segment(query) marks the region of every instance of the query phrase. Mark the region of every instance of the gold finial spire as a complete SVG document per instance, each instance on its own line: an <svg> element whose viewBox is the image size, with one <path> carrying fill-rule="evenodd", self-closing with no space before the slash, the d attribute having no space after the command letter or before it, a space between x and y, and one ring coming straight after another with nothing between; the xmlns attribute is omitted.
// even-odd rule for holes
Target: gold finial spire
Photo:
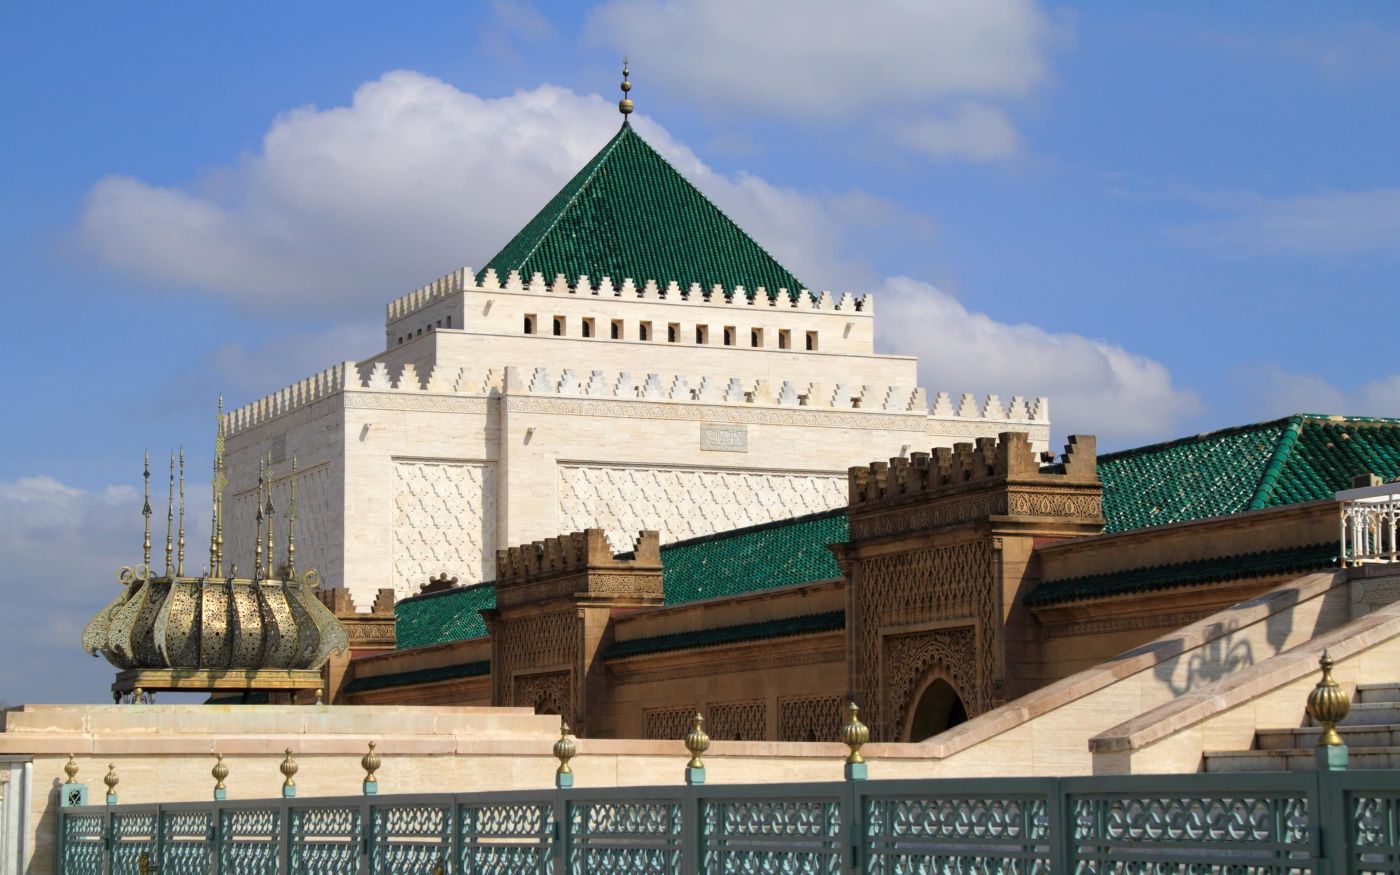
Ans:
<svg viewBox="0 0 1400 875"><path fill-rule="evenodd" d="M275 510L273 499L273 464L272 455L270 450L267 457L267 476L266 510L267 522L266 567L268 578L274 578L276 574L274 556L274 530L273 521Z"/></svg>
<svg viewBox="0 0 1400 875"><path fill-rule="evenodd" d="M1346 717L1350 709L1350 698L1331 674L1335 662L1325 650L1319 661L1322 677L1307 698L1306 707L1307 713L1322 726L1323 731L1319 740L1319 746L1339 746L1344 743L1335 725Z"/></svg>
<svg viewBox="0 0 1400 875"><path fill-rule="evenodd" d="M619 103L619 111L624 117L624 125L628 122L627 117L633 112L634 106L633 102L628 95L632 87L629 77L630 73L629 64L629 60L624 56L623 76L623 80L620 86L623 96Z"/></svg>
<svg viewBox="0 0 1400 875"><path fill-rule="evenodd" d="M258 475L256 501L256 519L254 570L253 581L261 580L263 567L263 550L262 541L263 537L264 507L265 462L260 458L258 468Z"/></svg>
<svg viewBox="0 0 1400 875"><path fill-rule="evenodd" d="M143 559L142 568L144 574L149 574L151 548L150 531L150 520L152 513L150 502L149 483L150 479L149 456L149 450L146 450L144 458L143 472L144 488L144 502L142 511L145 521L145 530L143 546Z"/></svg>
<svg viewBox="0 0 1400 875"><path fill-rule="evenodd" d="M295 551L294 534L296 518L296 490L297 462L295 454L292 459L291 472L289 483L289 500L287 514L287 554L284 579L291 581L296 579L295 566Z"/></svg>
<svg viewBox="0 0 1400 875"><path fill-rule="evenodd" d="M183 577L184 573L185 547L185 531L184 522L185 518L184 471L184 458L183 447L179 451L179 521L177 547L177 556L176 575Z"/></svg>
<svg viewBox="0 0 1400 875"><path fill-rule="evenodd" d="M172 450L169 457L169 477L167 507L167 529L165 543L165 577L170 578L173 573L173 554L174 550L173 539L174 514L175 462L174 452Z"/></svg>
<svg viewBox="0 0 1400 875"><path fill-rule="evenodd" d="M210 545L210 574L215 577L223 578L222 545L222 493L228 482L224 474L224 427L223 398L220 394L218 401L218 411L216 415L216 436L214 448L213 475L211 483L212 495Z"/></svg>

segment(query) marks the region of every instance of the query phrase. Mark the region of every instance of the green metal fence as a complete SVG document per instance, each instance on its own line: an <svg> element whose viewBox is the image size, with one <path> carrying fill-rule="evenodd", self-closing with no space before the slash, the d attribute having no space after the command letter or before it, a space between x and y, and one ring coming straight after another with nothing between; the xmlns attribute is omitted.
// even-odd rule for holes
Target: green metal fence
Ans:
<svg viewBox="0 0 1400 875"><path fill-rule="evenodd" d="M62 875L283 875L562 873L1020 873L1400 873L1400 771L1353 771L1250 774L895 781L552 790L452 795L407 795L58 808L57 870Z"/></svg>

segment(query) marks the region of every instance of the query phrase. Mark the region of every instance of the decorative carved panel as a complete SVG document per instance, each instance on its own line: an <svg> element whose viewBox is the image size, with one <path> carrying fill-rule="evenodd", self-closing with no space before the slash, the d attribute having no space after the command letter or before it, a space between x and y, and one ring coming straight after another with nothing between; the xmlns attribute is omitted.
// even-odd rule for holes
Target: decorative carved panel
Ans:
<svg viewBox="0 0 1400 875"><path fill-rule="evenodd" d="M672 708L645 709L643 713L643 733L645 739L666 740L674 740L683 739L690 730L695 709L689 707Z"/></svg>
<svg viewBox="0 0 1400 875"><path fill-rule="evenodd" d="M532 707L540 714L557 714L572 722L574 713L572 671L558 671L518 676L514 680L512 696L513 704L518 707Z"/></svg>
<svg viewBox="0 0 1400 875"><path fill-rule="evenodd" d="M884 641L883 670L891 740L901 733L910 708L914 706L912 699L921 682L931 670L936 670L947 678L964 702L969 714L984 710L986 706L977 704L983 699L977 669L976 630L970 625L888 637Z"/></svg>
<svg viewBox="0 0 1400 875"><path fill-rule="evenodd" d="M420 586L432 575L445 571L471 579L493 579L496 543L496 504L492 464L400 459L394 462L393 582L397 595L405 597L417 594Z"/></svg>
<svg viewBox="0 0 1400 875"><path fill-rule="evenodd" d="M856 700L877 741L893 740L902 727L895 722L898 704L890 700L889 663L884 663L883 685L880 643L883 628L963 619L983 632L967 665L969 695L964 703L970 716L991 708L1001 634L994 590L994 554L990 540L979 540L861 560L853 566L855 606L852 627L852 671Z"/></svg>
<svg viewBox="0 0 1400 875"><path fill-rule="evenodd" d="M836 508L846 502L846 475L675 467L649 467L618 465L559 465L559 530L576 532L591 527L604 528L614 549L629 550L638 530L658 529L664 543Z"/></svg>
<svg viewBox="0 0 1400 875"><path fill-rule="evenodd" d="M840 739L840 729L844 721L843 702L841 696L817 696L779 699L778 708L778 741L836 741Z"/></svg>
<svg viewBox="0 0 1400 875"><path fill-rule="evenodd" d="M767 738L767 725L766 704L761 700L732 703L716 704L709 705L706 726L707 732L713 740L762 740Z"/></svg>
<svg viewBox="0 0 1400 875"><path fill-rule="evenodd" d="M537 671L557 673L568 666L568 674L578 658L579 621L572 609L548 614L497 620L492 629L493 654L492 675L494 687L493 701L497 704L530 706L536 703L516 698L519 691L512 678ZM569 695L564 701L570 708L562 714L573 723L576 719L572 707L572 685Z"/></svg>

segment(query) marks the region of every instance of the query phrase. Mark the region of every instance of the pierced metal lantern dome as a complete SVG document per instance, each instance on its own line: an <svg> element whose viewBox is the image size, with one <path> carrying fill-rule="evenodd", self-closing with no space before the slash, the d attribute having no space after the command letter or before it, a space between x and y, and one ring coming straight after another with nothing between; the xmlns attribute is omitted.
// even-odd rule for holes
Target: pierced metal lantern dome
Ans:
<svg viewBox="0 0 1400 875"><path fill-rule="evenodd" d="M136 701L157 690L254 690L292 692L322 687L320 669L332 655L349 647L345 628L316 595L320 576L313 570L298 576L295 567L295 502L296 468L293 462L286 522L286 561L274 570L272 485L266 470L260 470L256 545L252 577L239 578L236 565L224 572L222 546L223 439L221 414L215 454L209 566L201 576L185 575L183 451L179 467L179 535L175 539L175 457L172 453L164 574L151 572L149 456L144 471L146 532L141 566L122 568L117 577L124 590L87 624L81 644L92 655L101 654L120 671L112 688L115 698Z"/></svg>

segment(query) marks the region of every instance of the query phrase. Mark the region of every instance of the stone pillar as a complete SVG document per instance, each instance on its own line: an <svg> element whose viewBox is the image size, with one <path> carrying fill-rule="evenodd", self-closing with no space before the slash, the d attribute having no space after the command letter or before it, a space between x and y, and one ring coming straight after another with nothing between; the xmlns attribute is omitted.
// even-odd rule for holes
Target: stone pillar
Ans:
<svg viewBox="0 0 1400 875"><path fill-rule="evenodd" d="M902 741L913 731L920 694L939 681L951 687L970 717L1034 689L1040 681L1036 632L1021 601L1037 581L1033 549L1041 539L1083 536L1102 532L1101 486L1097 476L1094 438L1073 436L1061 463L1041 467L1024 432L1003 435L849 469L850 542L832 547L847 579L848 684L876 741Z"/></svg>
<svg viewBox="0 0 1400 875"><path fill-rule="evenodd" d="M395 631L394 592L393 588L380 588L369 612L358 611L348 590L343 588L317 590L317 597L332 611L345 627L350 649L346 653L332 655L323 670L324 682L323 701L329 704L345 704L343 690L347 680L350 661L358 657L394 649L396 644Z"/></svg>
<svg viewBox="0 0 1400 875"><path fill-rule="evenodd" d="M600 656L612 639L611 620L614 610L662 605L664 601L658 532L642 531L631 553L614 556L602 529L591 529L497 552L496 609L484 613L491 631L493 705L534 707L539 711L560 714L580 737L592 734L593 714L608 690Z"/></svg>

